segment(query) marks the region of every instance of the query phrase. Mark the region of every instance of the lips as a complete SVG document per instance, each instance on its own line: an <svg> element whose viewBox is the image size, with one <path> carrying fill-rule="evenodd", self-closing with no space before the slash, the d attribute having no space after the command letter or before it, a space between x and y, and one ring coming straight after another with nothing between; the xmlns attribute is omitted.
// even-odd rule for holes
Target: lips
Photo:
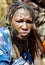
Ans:
<svg viewBox="0 0 45 65"><path fill-rule="evenodd" d="M28 32L21 32L20 34L23 36L27 36L28 34Z"/></svg>

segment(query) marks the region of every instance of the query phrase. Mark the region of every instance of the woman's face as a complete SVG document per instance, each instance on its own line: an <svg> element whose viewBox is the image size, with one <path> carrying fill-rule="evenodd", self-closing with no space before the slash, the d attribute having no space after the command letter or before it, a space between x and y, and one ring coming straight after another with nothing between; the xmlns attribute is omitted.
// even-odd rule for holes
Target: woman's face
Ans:
<svg viewBox="0 0 45 65"><path fill-rule="evenodd" d="M32 18L28 10L23 8L19 9L14 13L12 20L11 25L11 27L12 27L14 32L17 37L21 39L25 39L29 37L28 36L31 30L33 23L32 22Z"/></svg>

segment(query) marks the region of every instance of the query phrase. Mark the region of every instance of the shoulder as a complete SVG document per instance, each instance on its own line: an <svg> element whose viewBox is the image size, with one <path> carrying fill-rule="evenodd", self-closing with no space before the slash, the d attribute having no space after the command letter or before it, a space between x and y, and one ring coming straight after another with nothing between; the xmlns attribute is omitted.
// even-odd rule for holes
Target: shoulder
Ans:
<svg viewBox="0 0 45 65"><path fill-rule="evenodd" d="M0 45L8 44L7 43L8 39L10 35L9 29L7 27L3 27L1 28L0 29Z"/></svg>
<svg viewBox="0 0 45 65"><path fill-rule="evenodd" d="M3 27L1 28L0 29L0 50L2 50L5 54L6 50L7 52L11 51L12 43L10 37L10 32L8 28L7 27Z"/></svg>
<svg viewBox="0 0 45 65"><path fill-rule="evenodd" d="M4 27L0 28L0 33L3 33L1 34L6 33L10 33L8 27Z"/></svg>

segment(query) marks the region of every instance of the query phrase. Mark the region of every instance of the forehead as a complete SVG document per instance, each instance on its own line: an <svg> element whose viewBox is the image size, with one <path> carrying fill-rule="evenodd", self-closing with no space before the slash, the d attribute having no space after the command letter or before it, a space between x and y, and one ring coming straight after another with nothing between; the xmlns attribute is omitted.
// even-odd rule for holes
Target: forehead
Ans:
<svg viewBox="0 0 45 65"><path fill-rule="evenodd" d="M17 18L21 18L26 17L24 18L28 17L27 18L31 17L32 18L31 14L29 13L32 13L28 10L23 8L21 8L17 10L16 11L13 16L14 18L15 16L15 20Z"/></svg>

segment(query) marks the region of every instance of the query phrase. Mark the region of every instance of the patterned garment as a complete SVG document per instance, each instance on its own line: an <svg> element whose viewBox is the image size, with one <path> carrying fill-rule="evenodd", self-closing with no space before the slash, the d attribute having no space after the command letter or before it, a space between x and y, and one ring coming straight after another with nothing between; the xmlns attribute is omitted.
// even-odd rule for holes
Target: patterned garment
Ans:
<svg viewBox="0 0 45 65"><path fill-rule="evenodd" d="M33 60L29 52L28 51L24 53L23 53L21 57L15 61L12 65L34 65Z"/></svg>
<svg viewBox="0 0 45 65"><path fill-rule="evenodd" d="M0 28L0 65L10 65L11 60L12 56L11 47L12 49L12 44L10 38L10 34L9 36L10 33L8 29L9 28Z"/></svg>
<svg viewBox="0 0 45 65"><path fill-rule="evenodd" d="M12 43L10 37L11 39L10 34L10 33L8 29L9 28L3 27L1 28L0 29L0 65L23 65L27 64L28 61L29 63L29 65L33 65L33 61L29 52L28 51L23 54L20 58L16 60L11 64L10 63L12 59L13 55L12 54Z"/></svg>

